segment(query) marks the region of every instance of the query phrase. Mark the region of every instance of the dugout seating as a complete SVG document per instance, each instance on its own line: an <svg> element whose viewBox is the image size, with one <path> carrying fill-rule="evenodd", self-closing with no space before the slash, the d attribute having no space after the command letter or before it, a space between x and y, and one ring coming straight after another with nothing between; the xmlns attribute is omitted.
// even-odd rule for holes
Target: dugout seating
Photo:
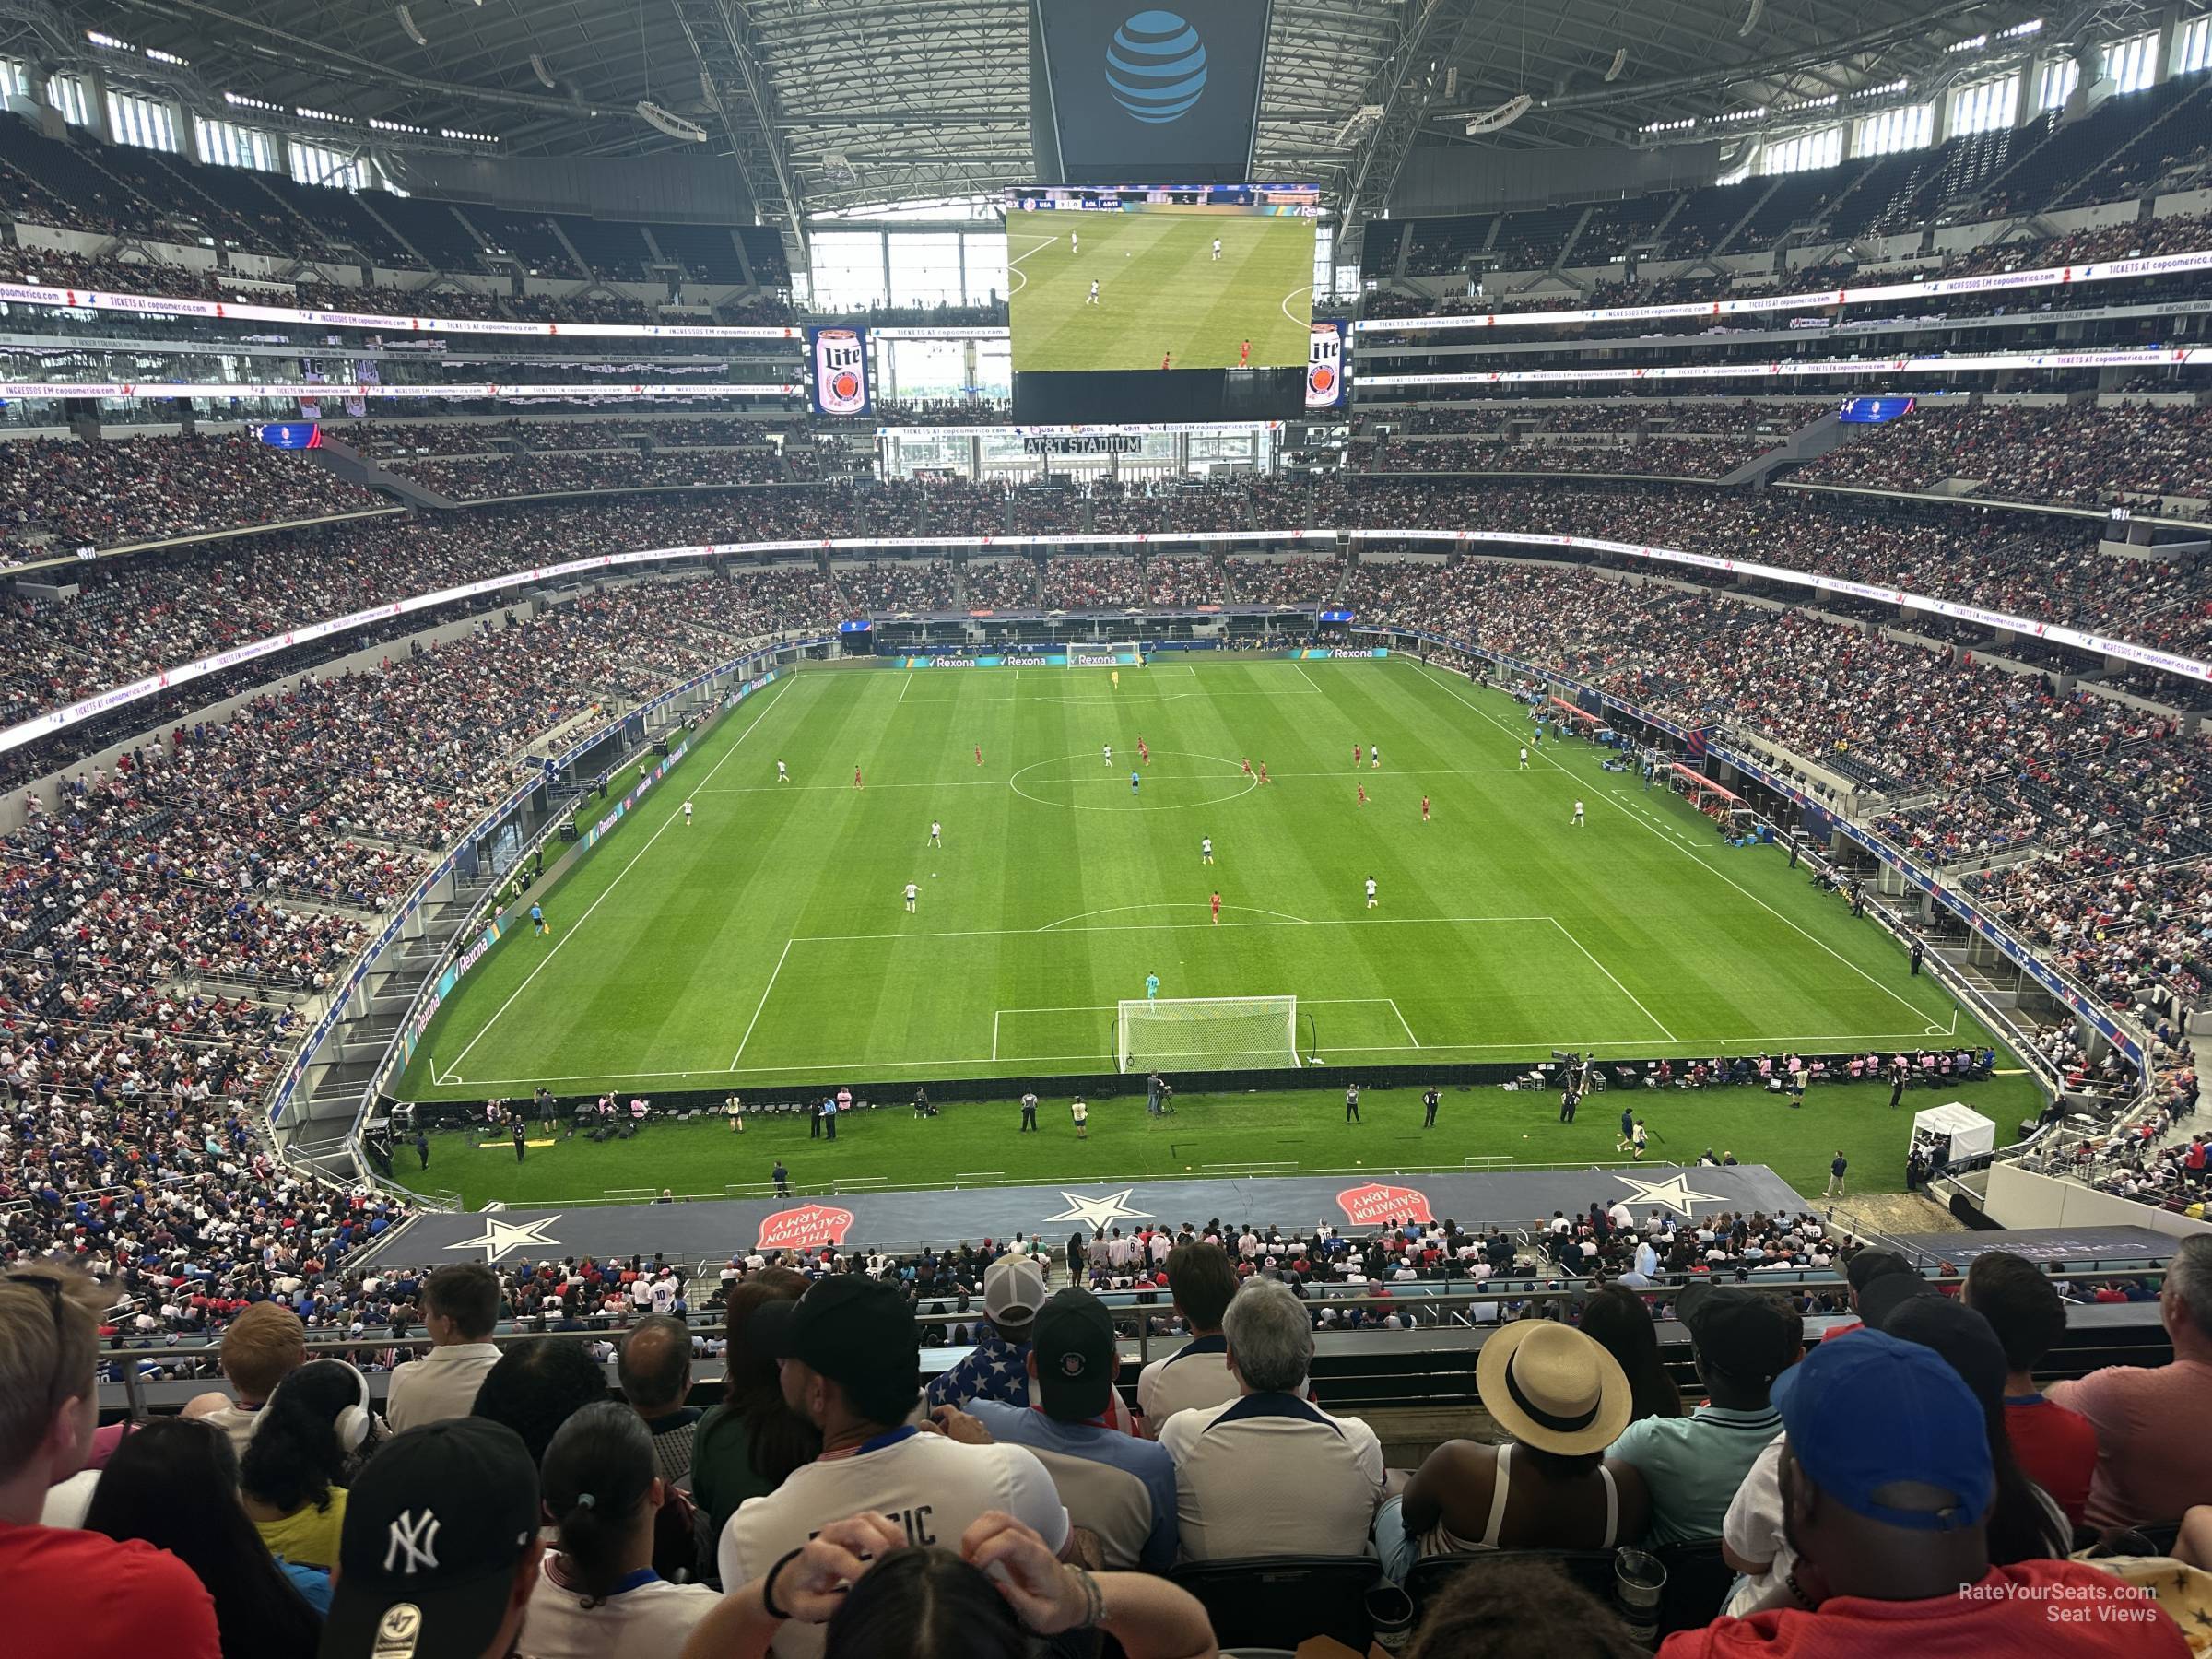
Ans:
<svg viewBox="0 0 2212 1659"><path fill-rule="evenodd" d="M1327 1636L1363 1654L1374 1635L1366 1596L1382 1580L1380 1563L1372 1557L1285 1556L1241 1558L1178 1564L1169 1577L1197 1598L1205 1607L1218 1641L1226 1647L1293 1650L1312 1637Z"/></svg>

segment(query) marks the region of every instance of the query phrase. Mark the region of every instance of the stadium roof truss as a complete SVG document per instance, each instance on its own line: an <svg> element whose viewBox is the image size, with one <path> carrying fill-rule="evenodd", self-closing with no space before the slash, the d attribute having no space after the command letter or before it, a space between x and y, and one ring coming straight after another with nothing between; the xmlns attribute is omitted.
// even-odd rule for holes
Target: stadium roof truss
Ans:
<svg viewBox="0 0 2212 1659"><path fill-rule="evenodd" d="M635 154L695 147L639 117L643 100L705 131L707 154L731 160L764 218L797 231L810 214L863 205L978 194L1032 179L1027 0L407 0L408 21L429 44L416 45L390 0L82 0L59 12L41 0L0 0L0 16L51 20L39 35L76 42L89 29L189 60L190 75L115 52L84 52L109 73L328 112L365 129L371 118L426 129L422 135L363 130L369 148L403 148L452 128L494 135L499 153L535 156ZM1863 89L1907 81L1899 102L2028 48L2149 29L2165 15L2148 0L2107 0L2053 12L2026 0L1277 0L1254 170L1263 176L1316 178L1354 225L1381 211L1406 157L1416 145L1520 148L1636 143L1647 124L1767 108L1783 119ZM1465 123L1525 93L1533 103L1507 127L1469 139ZM2017 43L2001 31L2039 18L2043 27ZM2183 0L2182 14L2201 12L2212 0ZM1987 47L1946 50L1984 35Z"/></svg>

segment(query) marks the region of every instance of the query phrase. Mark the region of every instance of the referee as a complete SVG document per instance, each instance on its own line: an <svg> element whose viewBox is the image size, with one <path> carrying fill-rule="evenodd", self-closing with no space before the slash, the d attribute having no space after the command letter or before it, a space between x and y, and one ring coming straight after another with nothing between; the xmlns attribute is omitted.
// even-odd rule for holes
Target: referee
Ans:
<svg viewBox="0 0 2212 1659"><path fill-rule="evenodd" d="M1435 1126L1440 1100L1439 1091L1432 1084L1425 1092L1422 1098L1424 1112L1424 1128L1431 1128Z"/></svg>

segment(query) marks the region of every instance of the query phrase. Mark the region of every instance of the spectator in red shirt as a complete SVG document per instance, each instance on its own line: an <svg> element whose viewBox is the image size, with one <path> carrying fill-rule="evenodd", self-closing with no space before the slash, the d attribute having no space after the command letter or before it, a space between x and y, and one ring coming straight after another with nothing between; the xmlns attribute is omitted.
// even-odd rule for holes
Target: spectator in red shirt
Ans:
<svg viewBox="0 0 2212 1659"><path fill-rule="evenodd" d="M2024 1472L2057 1501L2073 1525L2082 1526L2098 1453L2097 1433L2086 1417L2046 1400L2031 1377L2032 1369L2063 1337L2066 1323L2065 1304L2049 1277L2026 1259L2003 1251L1976 1255L1964 1279L1963 1300L1988 1321L2004 1347L2008 1372L2005 1386L2005 1417L2014 1453Z"/></svg>
<svg viewBox="0 0 2212 1659"><path fill-rule="evenodd" d="M1848 1342L1826 1343L1776 1380L1772 1393L1787 1434L1780 1469L1785 1526L1796 1563L1758 1611L1667 1638L1661 1659L1748 1659L1754 1655L1841 1659L1908 1653L1920 1659L2022 1659L2076 1655L2134 1659L2183 1659L2190 1648L2167 1614L2116 1578L2091 1566L2061 1560L2030 1560L1992 1568L1983 1519L1997 1488L1983 1408L1956 1370L1933 1349L1868 1328ZM2053 1618L2054 1606L2078 1617Z"/></svg>
<svg viewBox="0 0 2212 1659"><path fill-rule="evenodd" d="M0 1277L0 1594L7 1602L8 1653L18 1659L223 1659L213 1602L194 1573L176 1557L136 1539L122 1543L98 1534L42 1526L38 1522L47 1488L78 1472L88 1456L97 1418L97 1323L106 1300L93 1281L70 1269L41 1265L16 1268Z"/></svg>

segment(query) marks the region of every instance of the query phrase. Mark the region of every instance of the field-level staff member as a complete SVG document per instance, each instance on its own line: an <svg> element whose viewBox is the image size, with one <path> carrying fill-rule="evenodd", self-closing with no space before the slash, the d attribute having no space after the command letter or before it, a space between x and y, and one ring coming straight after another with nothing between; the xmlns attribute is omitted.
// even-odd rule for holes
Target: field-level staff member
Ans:
<svg viewBox="0 0 2212 1659"><path fill-rule="evenodd" d="M1039 1102L1034 1091L1023 1093L1019 1100L1021 1119L1018 1133L1033 1132L1037 1129L1036 1114Z"/></svg>

